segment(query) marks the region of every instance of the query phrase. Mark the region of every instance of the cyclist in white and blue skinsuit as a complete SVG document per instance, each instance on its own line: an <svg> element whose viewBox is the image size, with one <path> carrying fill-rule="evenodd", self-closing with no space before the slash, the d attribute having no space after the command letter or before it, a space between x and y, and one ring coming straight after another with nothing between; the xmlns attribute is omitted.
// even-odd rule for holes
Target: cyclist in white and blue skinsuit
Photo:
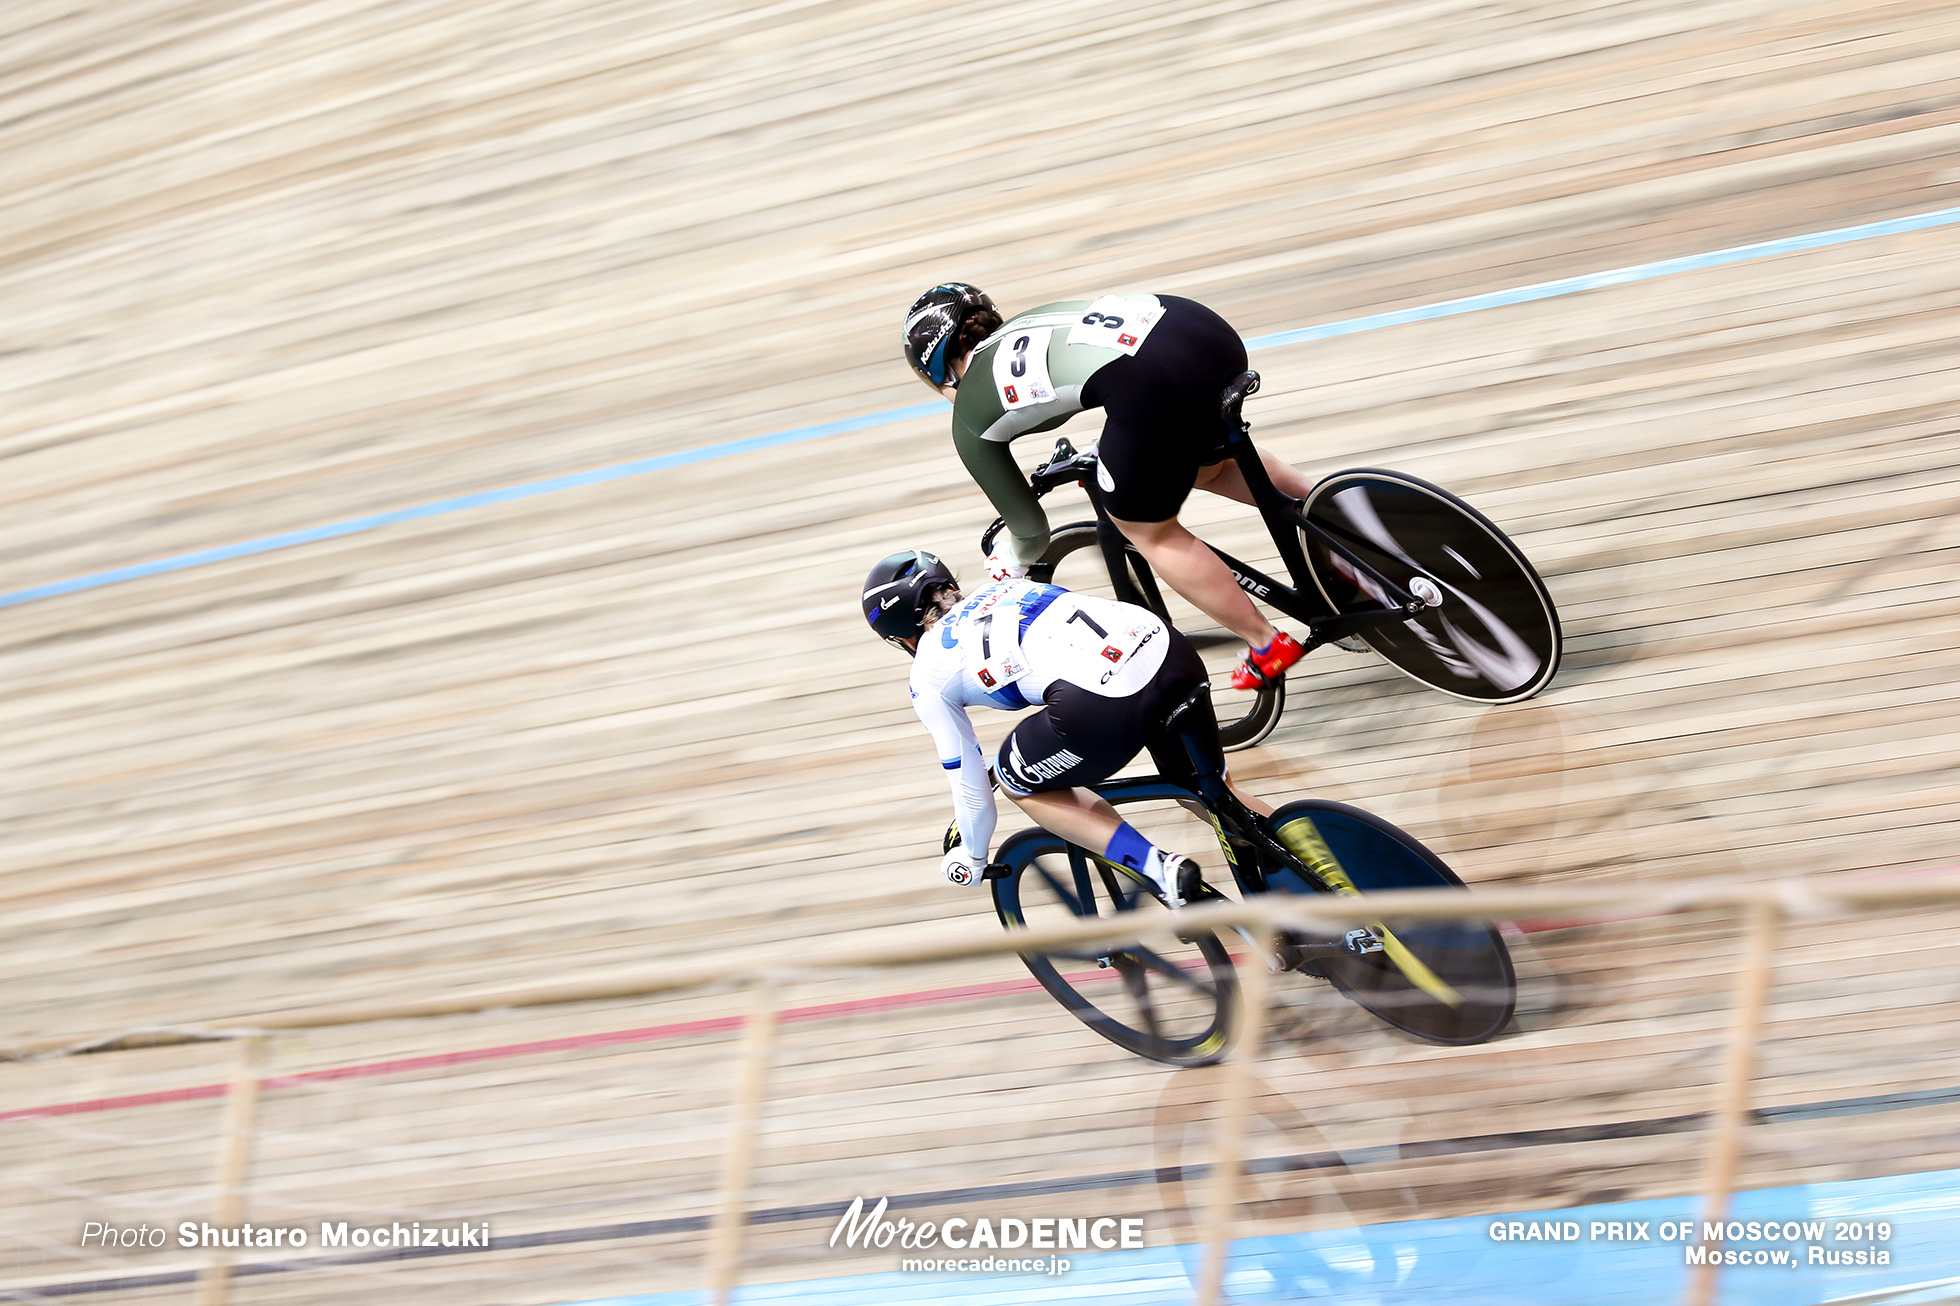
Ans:
<svg viewBox="0 0 1960 1306"><path fill-rule="evenodd" d="M1186 857L1158 850L1088 787L1110 776L1146 747L1164 776L1187 784L1195 777L1182 744L1162 728L1165 715L1206 678L1205 667L1187 639L1146 609L1020 579L993 582L968 597L937 556L909 550L881 560L867 579L861 606L875 632L915 656L909 687L915 708L932 735L952 786L961 841L945 855L941 868L955 884L975 884L987 863L996 821L989 771L966 710L981 705L1005 710L1042 709L1019 723L1002 744L990 770L1010 797L1043 827L1149 877L1173 908L1194 892L1199 868ZM1199 700L1197 729L1216 734L1208 699Z"/></svg>

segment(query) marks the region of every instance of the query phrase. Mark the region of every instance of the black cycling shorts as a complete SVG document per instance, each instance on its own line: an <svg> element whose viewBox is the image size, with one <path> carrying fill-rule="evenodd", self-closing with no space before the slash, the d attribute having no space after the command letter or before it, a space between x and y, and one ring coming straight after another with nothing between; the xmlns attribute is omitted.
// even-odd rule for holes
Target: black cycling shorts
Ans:
<svg viewBox="0 0 1960 1306"><path fill-rule="evenodd" d="M1111 776L1147 747L1160 773L1177 784L1191 785L1196 775L1182 742L1163 728L1163 720L1194 687L1208 678L1201 658L1185 636L1171 628L1165 661L1146 686L1123 698L1097 694L1067 681L1053 681L1044 697L1045 709L1019 722L1002 744L994 766L1002 786L1019 795L1092 785ZM1216 739L1216 723L1208 696L1199 704L1200 719L1192 723L1203 738Z"/></svg>
<svg viewBox="0 0 1960 1306"><path fill-rule="evenodd" d="M1121 520L1151 523L1174 519L1194 484L1199 468L1223 460L1228 432L1220 411L1222 391L1248 367L1244 342L1227 321L1201 303L1173 296L1158 296L1167 311L1134 355L1119 357L1098 370L1082 389L1084 407L1102 407L1107 415L1100 442L1103 501L1110 515Z"/></svg>

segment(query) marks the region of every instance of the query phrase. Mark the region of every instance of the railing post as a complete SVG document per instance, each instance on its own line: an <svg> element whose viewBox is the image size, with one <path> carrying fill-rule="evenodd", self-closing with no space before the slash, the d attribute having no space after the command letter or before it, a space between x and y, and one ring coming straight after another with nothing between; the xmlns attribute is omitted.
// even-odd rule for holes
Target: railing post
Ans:
<svg viewBox="0 0 1960 1306"><path fill-rule="evenodd" d="M1240 970L1237 1044L1228 1054L1223 1094L1215 1124L1211 1177L1211 1198L1205 1224L1206 1251L1196 1298L1197 1306L1219 1306L1229 1260L1233 1226L1236 1221L1248 1109L1255 1066L1262 1045L1271 975L1268 962L1275 952L1275 934L1272 926L1262 924L1253 931L1254 945L1246 964Z"/></svg>
<svg viewBox="0 0 1960 1306"><path fill-rule="evenodd" d="M778 1005L777 983L773 975L765 973L755 979L738 1068L730 1136L724 1156L720 1184L720 1199L709 1255L710 1300L716 1306L727 1306L738 1274L757 1126L768 1079Z"/></svg>
<svg viewBox="0 0 1960 1306"><path fill-rule="evenodd" d="M1777 901L1767 895L1750 903L1724 1077L1712 1123L1712 1136L1706 1174L1703 1224L1724 1221L1739 1169L1760 1032L1767 1003L1781 912ZM1706 1260L1692 1269L1685 1298L1686 1306L1714 1306L1719 1268ZM1720 1239L1704 1239L1698 1244L1711 1254L1720 1247Z"/></svg>
<svg viewBox="0 0 1960 1306"><path fill-rule="evenodd" d="M213 1223L220 1229L238 1226L243 1220L246 1177L250 1159L260 1081L267 1040L257 1035L238 1039L235 1070L226 1095L217 1181L217 1196ZM214 1252L199 1285L198 1306L223 1306L227 1296L231 1255L221 1249Z"/></svg>

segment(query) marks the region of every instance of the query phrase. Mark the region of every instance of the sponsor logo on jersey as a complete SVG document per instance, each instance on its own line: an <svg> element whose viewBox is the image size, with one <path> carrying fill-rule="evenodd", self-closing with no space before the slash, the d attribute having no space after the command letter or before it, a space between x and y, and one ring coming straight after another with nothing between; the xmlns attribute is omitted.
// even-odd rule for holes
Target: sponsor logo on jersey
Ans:
<svg viewBox="0 0 1960 1306"><path fill-rule="evenodd" d="M1016 387L1010 385L1003 388L1008 403L1017 403L1019 399Z"/></svg>
<svg viewBox="0 0 1960 1306"><path fill-rule="evenodd" d="M987 669L983 668L976 673L978 679L983 686L989 689L995 688L997 681Z"/></svg>
<svg viewBox="0 0 1960 1306"><path fill-rule="evenodd" d="M1120 662L1123 656L1123 652L1114 645L1107 645L1100 651L1103 657L1112 662Z"/></svg>
<svg viewBox="0 0 1960 1306"><path fill-rule="evenodd" d="M1065 747L1043 758L1029 761L1022 755L1018 741L1011 738L1007 769L1012 773L1008 778L1024 789L1055 778L1083 761L1082 757Z"/></svg>
<svg viewBox="0 0 1960 1306"><path fill-rule="evenodd" d="M1124 333L1117 336L1118 343L1124 347L1134 346L1137 342L1137 337L1131 334Z"/></svg>
<svg viewBox="0 0 1960 1306"><path fill-rule="evenodd" d="M1163 627L1157 626L1149 630L1131 651L1134 653L1139 651L1152 640ZM1104 673L1098 683L1106 685L1116 675L1119 668L1113 666L1110 670Z"/></svg>
<svg viewBox="0 0 1960 1306"><path fill-rule="evenodd" d="M1006 600L1014 598L1017 591L1011 590L1012 581L1002 584L992 584L969 599L948 620L952 622L962 622L984 614Z"/></svg>

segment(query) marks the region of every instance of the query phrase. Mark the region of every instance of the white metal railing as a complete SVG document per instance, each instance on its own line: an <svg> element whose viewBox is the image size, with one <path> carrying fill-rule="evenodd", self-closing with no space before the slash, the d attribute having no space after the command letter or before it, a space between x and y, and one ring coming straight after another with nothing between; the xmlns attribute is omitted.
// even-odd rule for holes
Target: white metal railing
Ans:
<svg viewBox="0 0 1960 1306"><path fill-rule="evenodd" d="M1267 897L1202 905L1180 912L1065 922L951 942L890 940L824 949L801 944L737 961L699 960L666 965L602 981L493 990L419 1002L357 1005L241 1021L221 1027L144 1028L85 1039L45 1039L0 1049L0 1060L23 1060L213 1040L237 1040L241 1052L227 1098L217 1184L218 1222L231 1225L241 1218L259 1083L270 1040L282 1033L370 1023L638 998L734 981L750 986L750 1002L734 1076L733 1121L722 1167L707 1266L712 1301L727 1303L739 1272L757 1125L764 1106L783 979L833 969L904 966L1093 944L1112 944L1199 930L1243 930L1267 951L1278 930L1413 919L1506 921L1564 915L1615 917L1720 909L1743 916L1745 936L1724 1069L1714 1110L1703 1185L1705 1222L1724 1220L1739 1166L1755 1058L1779 934L1784 920L1960 903L1960 875L1901 882L1846 879L1823 887L1806 882L1594 888L1492 888L1469 892L1399 891L1365 896ZM1227 1056L1228 1073L1214 1126L1210 1197L1203 1226L1207 1249L1197 1293L1198 1306L1218 1306L1238 1209L1252 1064L1263 1040L1270 978L1264 967L1252 966L1238 987L1238 1040ZM220 1253L201 1276L200 1306L224 1306L230 1261ZM1689 1280L1685 1306L1713 1306L1717 1269L1705 1260Z"/></svg>

